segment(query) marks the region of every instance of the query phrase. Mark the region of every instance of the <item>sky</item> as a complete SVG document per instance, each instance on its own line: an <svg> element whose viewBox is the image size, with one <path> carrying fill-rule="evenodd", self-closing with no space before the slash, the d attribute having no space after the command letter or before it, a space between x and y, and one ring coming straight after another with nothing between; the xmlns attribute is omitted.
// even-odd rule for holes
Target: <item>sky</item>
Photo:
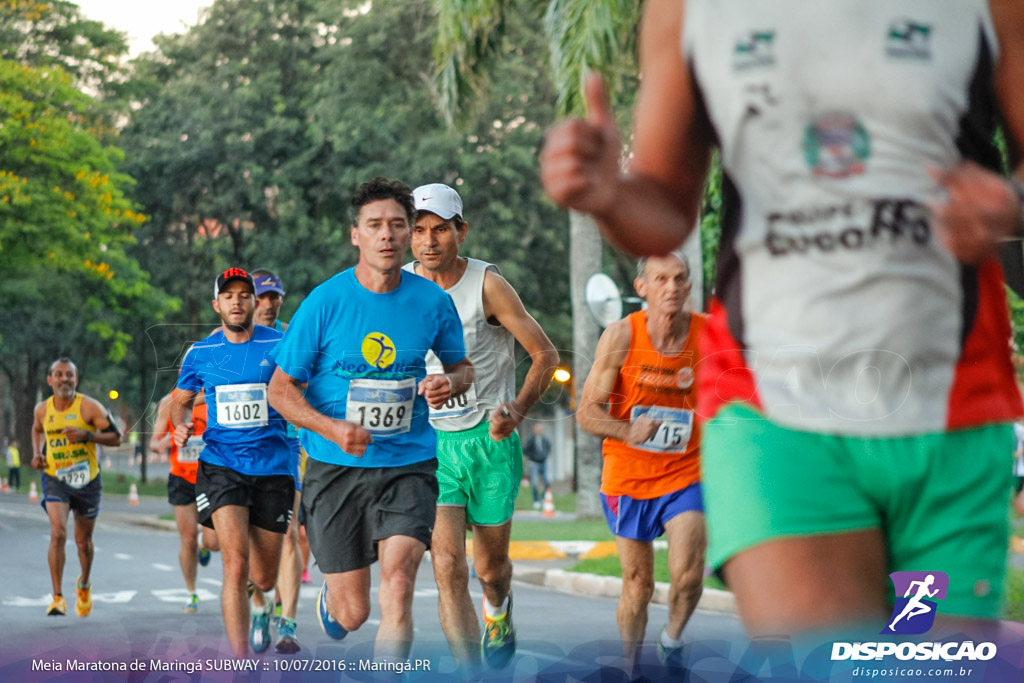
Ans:
<svg viewBox="0 0 1024 683"><path fill-rule="evenodd" d="M212 4L213 0L71 0L80 6L85 16L91 19L98 20L110 27L126 33L129 41L131 57L152 49L152 37L160 33L179 33L197 23L199 10Z"/></svg>

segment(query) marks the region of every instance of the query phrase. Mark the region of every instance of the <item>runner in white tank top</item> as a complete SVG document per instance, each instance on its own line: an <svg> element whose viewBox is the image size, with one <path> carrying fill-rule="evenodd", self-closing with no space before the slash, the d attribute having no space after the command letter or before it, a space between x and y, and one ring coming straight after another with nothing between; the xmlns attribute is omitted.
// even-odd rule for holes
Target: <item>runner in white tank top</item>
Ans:
<svg viewBox="0 0 1024 683"><path fill-rule="evenodd" d="M464 219L461 196L449 186L437 183L419 187L413 191L417 214L410 244L416 261L404 267L438 284L452 297L462 322L466 353L476 370L474 384L463 396L431 411L431 424L437 431L439 501L432 539L431 556L439 592L439 616L453 655L467 677L479 675L481 654L489 667L499 669L506 666L517 649L510 590L512 567L508 554L511 520L522 474L522 448L515 428L545 391L558 364L558 355L544 331L524 307L517 293L492 264L459 256L459 246L465 239L469 225ZM465 545L467 524L473 528L474 566L484 592L484 632L482 637L469 593ZM514 345L517 339L533 360L518 396L515 392L515 366ZM427 356L428 373L436 359Z"/></svg>
<svg viewBox="0 0 1024 683"><path fill-rule="evenodd" d="M634 253L663 253L676 246L695 226L712 147L721 149L725 211L716 293L703 350L709 360L699 372L704 419L736 406L748 406L758 417L740 425L753 447L762 445L757 432L834 435L858 453L836 463L839 481L864 464L864 453L881 437L899 437L901 448L913 449L913 439L1007 423L1022 412L1007 348L1010 331L995 244L1021 230L1021 187L1000 177L992 133L1001 113L1017 184L1024 178L1019 152L1024 136L1024 4L1008 0L896 0L869 2L706 0L651 0L645 10L640 49L643 77L635 118L635 139L628 174L619 174L619 134L598 78L588 81L589 118L563 123L549 134L542 158L541 181L557 203L594 215L610 241ZM855 619L884 618L887 571L901 568L890 509L881 509L881 520L780 527L720 549L721 563L749 630L779 633ZM712 546L729 534L716 532L715 491L746 486L739 476L715 486L709 473L705 490ZM992 598L984 581L962 580L950 572L950 590ZM928 504L923 491L897 490L911 510ZM795 497L779 497L764 508L800 513ZM988 461L964 452L956 464L986 468ZM791 458L787 452L765 454L768 469ZM806 491L827 458L808 465ZM851 497L867 502L872 492L857 484ZM752 468L741 453L730 456L739 471ZM967 528L966 517L947 531L950 539ZM999 480L992 505L1005 506ZM705 447L705 468L720 466Z"/></svg>

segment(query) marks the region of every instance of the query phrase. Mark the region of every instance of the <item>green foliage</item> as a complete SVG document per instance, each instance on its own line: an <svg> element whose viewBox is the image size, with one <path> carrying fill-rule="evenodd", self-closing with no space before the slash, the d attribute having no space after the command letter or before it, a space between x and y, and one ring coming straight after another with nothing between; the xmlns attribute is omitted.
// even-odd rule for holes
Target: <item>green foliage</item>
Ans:
<svg viewBox="0 0 1024 683"><path fill-rule="evenodd" d="M537 49L538 26L513 22L508 38L494 43L502 65L489 96L477 105L466 129L453 135L440 112L438 86L430 71L435 20L428 1L379 0L365 13L356 2L220 0L211 7L204 22L183 35L158 40L158 52L139 61L132 88L141 98L123 135L127 169L138 181L135 194L152 220L138 232L139 244L133 251L161 287L180 296L186 304L171 326L151 331L165 369L187 340L206 335L215 319L208 306L214 272L230 264L278 270L289 290L281 314L286 321L312 287L357 260L349 241L348 208L351 191L377 174L402 180L411 186L438 181L451 184L461 192L470 229L464 253L496 262L555 341L566 346L572 337L568 312L567 231L557 211L541 199L535 154L553 114L551 86L536 74L545 64ZM396 27L401 27L400 49L396 49Z"/></svg>
<svg viewBox="0 0 1024 683"><path fill-rule="evenodd" d="M48 361L60 354L73 354L83 378L90 365L122 363L131 345L133 319L158 320L175 302L149 286L148 277L125 252L135 240L131 234L143 219L127 195L132 180L118 169L123 154L113 143L113 131L108 124L117 108L82 91L109 92L118 79L120 57L126 49L122 36L82 17L76 5L64 2L40 3L12 0L0 7L0 121L0 272L0 318L18 323L3 327L0 365L11 383L17 437L28 444L32 403L39 389L45 389L42 375Z"/></svg>
<svg viewBox="0 0 1024 683"><path fill-rule="evenodd" d="M719 153L716 150L714 154L702 201L702 206L700 222L700 234L704 283L704 301L708 303L715 284L718 251L721 238L721 224L723 207L722 186L722 171Z"/></svg>
<svg viewBox="0 0 1024 683"><path fill-rule="evenodd" d="M109 29L100 22L87 19L76 4L63 0L5 0L0 6L0 58L10 60L34 68L60 67L70 77L77 87L100 94L100 99L91 101L90 106L97 110L105 109L101 100L118 92L123 79L122 57L127 51L126 39L122 33Z"/></svg>
<svg viewBox="0 0 1024 683"><path fill-rule="evenodd" d="M601 73L614 94L614 86L618 80L612 77L616 70L635 71L636 28L640 17L640 3L636 0L607 0L603 2L588 0L549 0L545 15L545 27L551 52L553 80L558 97L559 115L583 115L585 111L582 88L585 75L592 70Z"/></svg>

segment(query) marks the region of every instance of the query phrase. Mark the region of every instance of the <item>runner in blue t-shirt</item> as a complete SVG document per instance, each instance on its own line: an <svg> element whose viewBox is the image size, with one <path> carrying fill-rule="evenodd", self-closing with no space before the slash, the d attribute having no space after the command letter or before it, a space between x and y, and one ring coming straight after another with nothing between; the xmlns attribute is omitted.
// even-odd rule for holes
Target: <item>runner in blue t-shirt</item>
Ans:
<svg viewBox="0 0 1024 683"><path fill-rule="evenodd" d="M287 436L287 423L267 402L267 384L277 366L270 354L282 334L268 327L254 325L255 289L252 278L242 269L230 268L216 278L213 307L222 319L222 326L190 349L183 362L172 409L175 442L182 449L192 432L191 407L197 393L203 390L208 407L208 419L196 482L196 498L200 523L216 529L223 555L224 575L222 605L229 642L236 657L247 657L250 613L246 588L248 579L262 590L269 590L276 581L283 538L291 516L295 487L293 460L299 445ZM269 644L269 632L254 621L267 617L262 613L254 615L253 648L262 652Z"/></svg>
<svg viewBox="0 0 1024 683"><path fill-rule="evenodd" d="M416 571L430 542L438 495L434 433L428 423L428 404L435 408L466 391L473 379L473 365L466 359L461 322L450 296L432 282L401 270L415 213L411 191L404 184L379 178L361 185L352 201L351 242L359 248L359 263L315 288L293 316L286 335L273 354L279 367L270 383L270 402L291 422L302 429L302 442L308 454L303 500L311 549L326 580L318 600L318 614L325 634L337 639L362 625L369 615L370 564L381 561L380 621L375 656L405 658L410 650L413 632L411 606ZM425 356L432 349L443 364L444 374L426 375Z"/></svg>
<svg viewBox="0 0 1024 683"><path fill-rule="evenodd" d="M268 614L273 609L273 619L277 629L277 636L274 647L278 654L294 654L302 649L296 637L296 617L303 565L301 556L299 527L305 523L300 507L302 483L300 457L304 457L297 451L291 466L295 474L296 489L292 510L292 517L285 535L276 588L276 598L272 606L262 591L254 589L251 597L253 610L262 610ZM288 327L278 317L286 293L283 281L276 272L262 267L249 271L254 281L256 298L254 320L257 325L262 325L283 333ZM298 439L298 431L289 423L287 432L290 438ZM260 621L259 626L269 632L269 619ZM249 638L258 636L254 628Z"/></svg>

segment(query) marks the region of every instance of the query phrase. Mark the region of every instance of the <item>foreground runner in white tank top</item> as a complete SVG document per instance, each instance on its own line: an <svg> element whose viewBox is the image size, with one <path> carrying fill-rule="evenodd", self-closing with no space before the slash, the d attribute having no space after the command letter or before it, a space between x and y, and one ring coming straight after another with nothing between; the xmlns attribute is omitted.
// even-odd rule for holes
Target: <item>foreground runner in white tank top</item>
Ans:
<svg viewBox="0 0 1024 683"><path fill-rule="evenodd" d="M682 241L696 223L711 149L721 149L725 213L716 287L699 379L705 430L704 467L712 563L722 567L752 633L784 633L841 622L885 619L887 572L904 569L948 571L950 582L946 613L996 617L1005 549L1007 495L1002 477L974 479L1009 458L999 445L1006 424L1022 412L1006 342L1010 334L996 244L1021 230L1021 188L997 175L999 156L991 142L998 113L1003 116L1017 183L1024 177L1018 153L1024 134L1024 5L1007 0L866 2L655 0L647 4L641 40L642 85L635 116L636 138L628 173L619 173L619 135L598 79L588 82L589 119L565 122L550 133L542 158L542 182L557 203L595 215L610 241L637 254L664 253ZM943 486L955 488L929 526L912 515L941 501L929 497ZM967 566L962 538L971 524L987 539ZM930 555L914 547L914 538L934 534ZM874 500L878 478L892 476L891 488ZM716 428L716 416L738 420L731 431ZM968 513L977 502L986 514ZM726 509L738 498L744 509Z"/></svg>

